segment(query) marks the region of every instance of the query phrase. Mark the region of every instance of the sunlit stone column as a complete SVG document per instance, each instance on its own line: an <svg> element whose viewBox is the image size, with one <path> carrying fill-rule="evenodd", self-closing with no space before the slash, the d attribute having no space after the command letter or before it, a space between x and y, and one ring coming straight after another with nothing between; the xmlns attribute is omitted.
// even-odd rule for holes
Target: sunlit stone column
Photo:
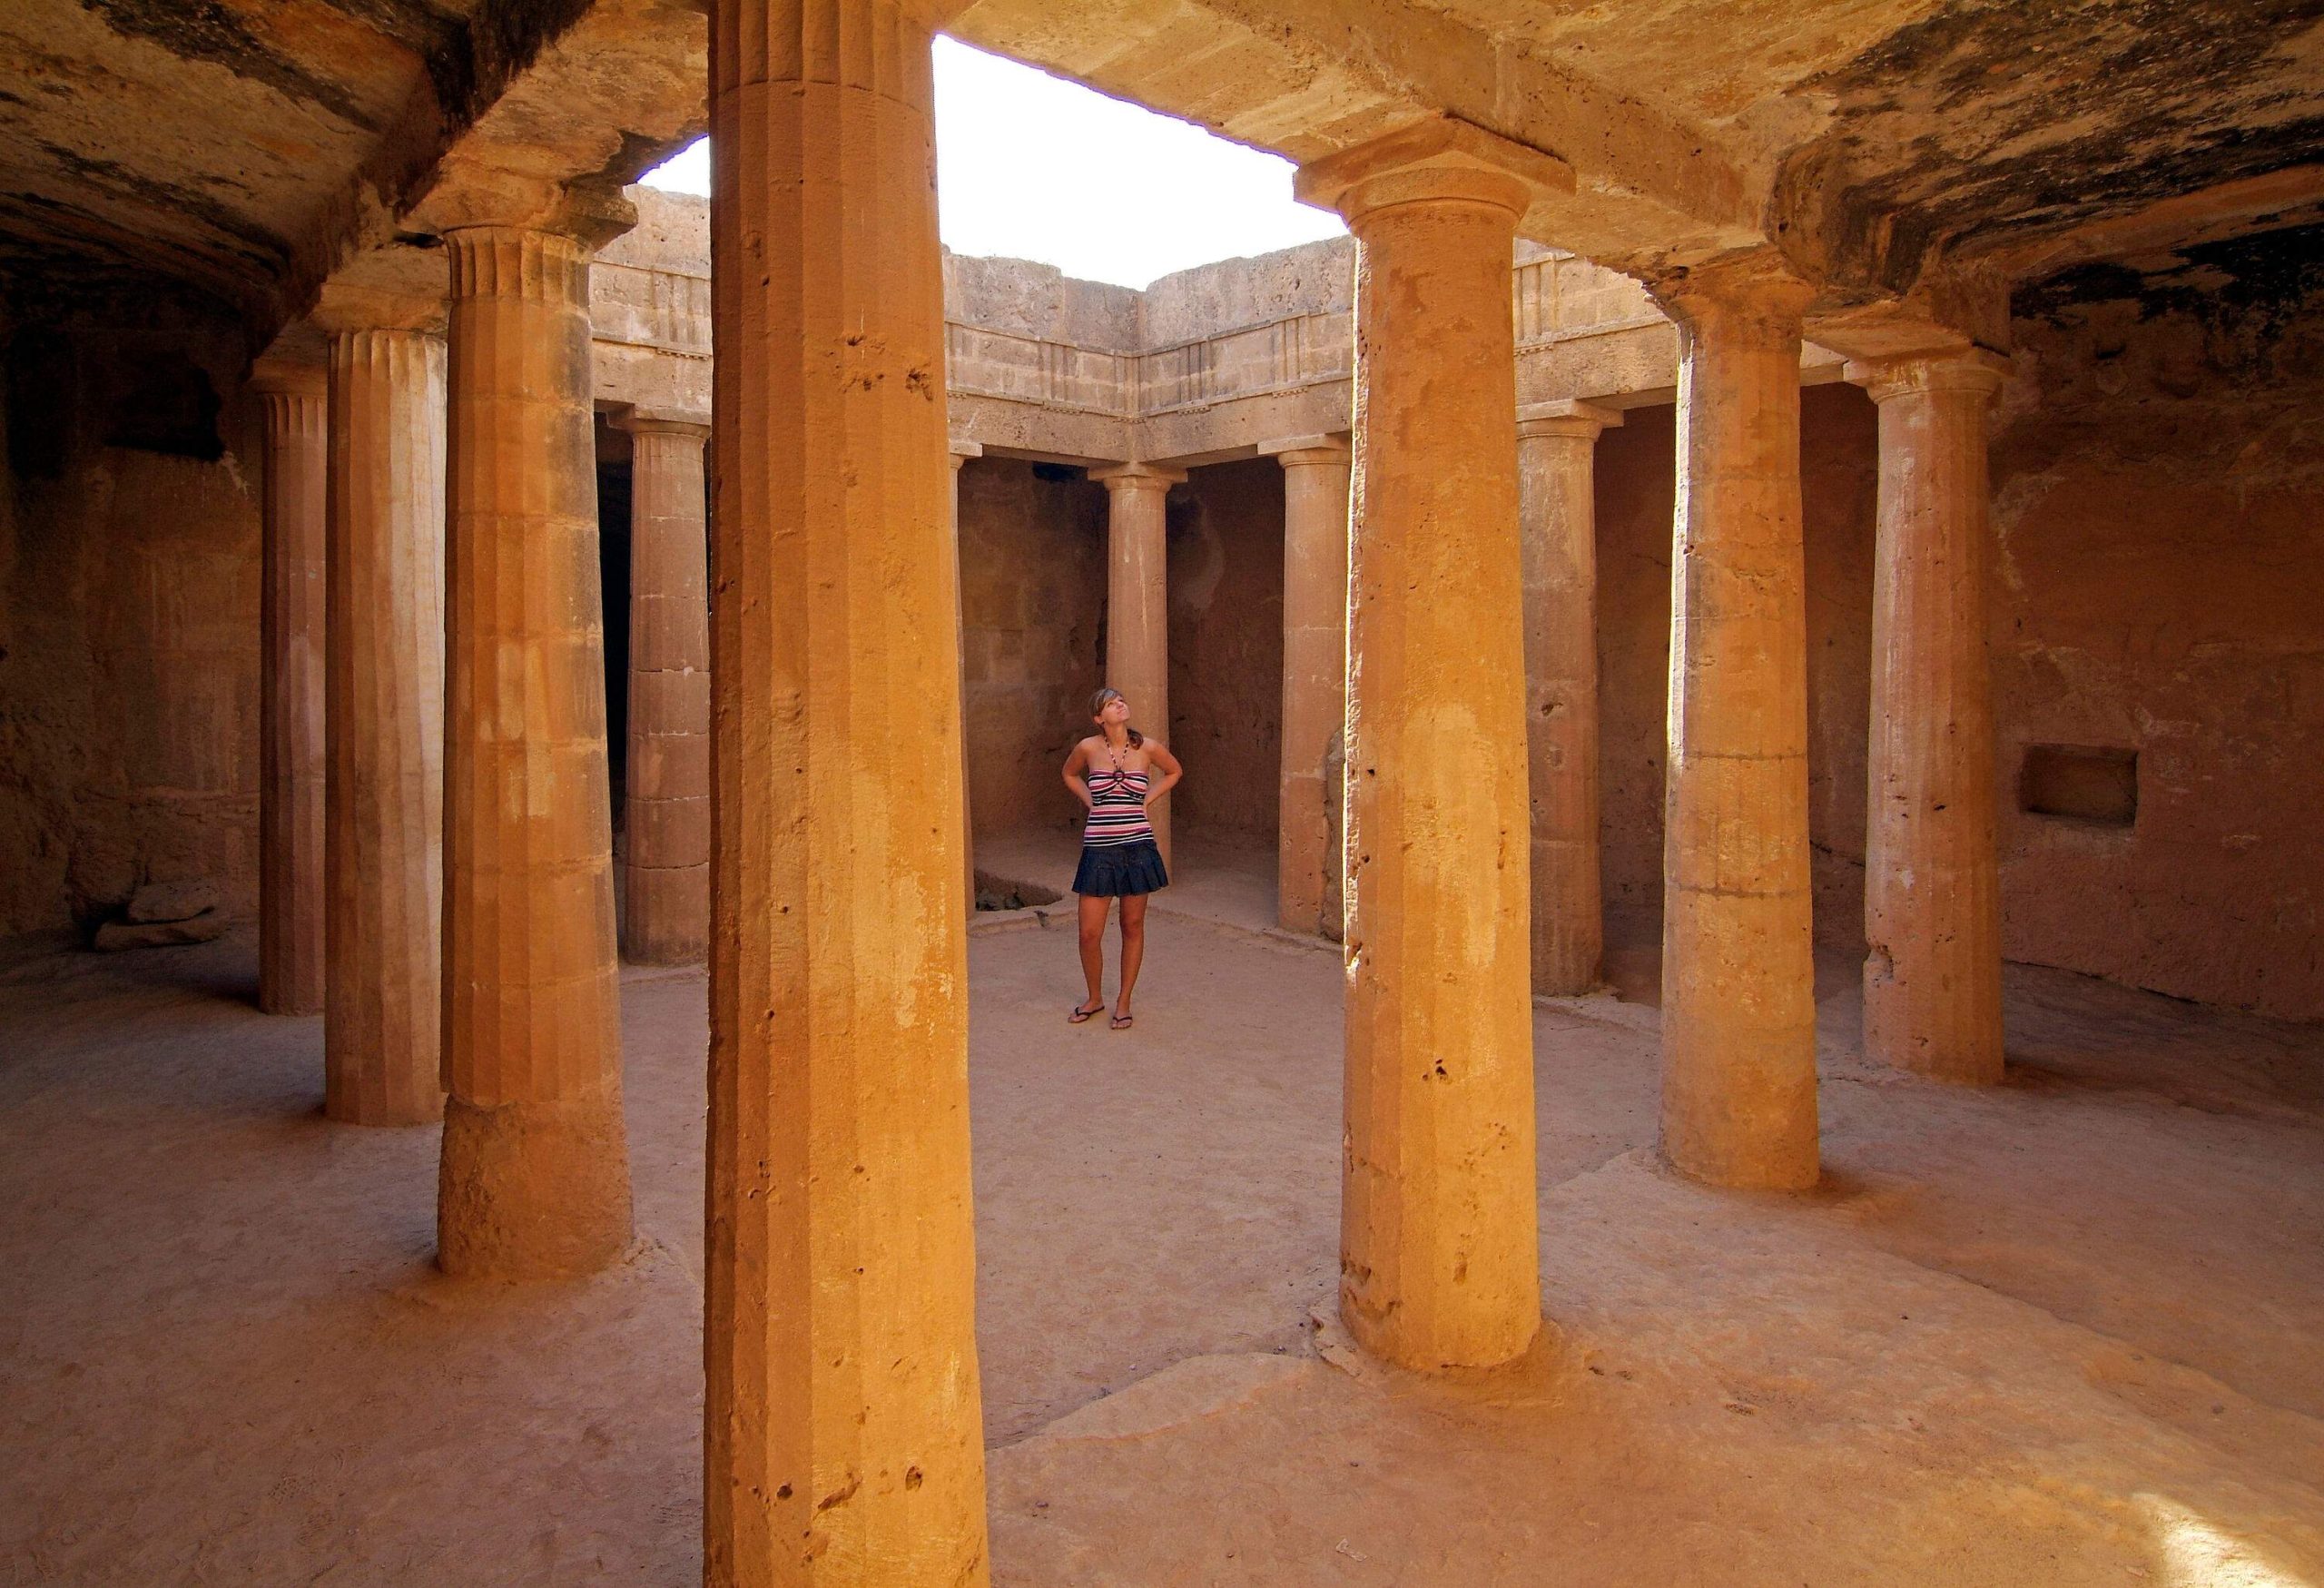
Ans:
<svg viewBox="0 0 2324 1588"><path fill-rule="evenodd" d="M1320 932L1328 820L1322 771L1330 741L1344 722L1346 700L1346 631L1349 482L1352 450L1344 436L1313 436L1262 445L1261 452L1275 455L1285 471L1284 630L1278 828L1278 923L1287 930L1312 935Z"/></svg>
<svg viewBox="0 0 2324 1588"><path fill-rule="evenodd" d="M956 626L960 638L956 650L962 715L961 751L962 868L968 912L972 916L975 910L976 889L973 845L972 802L968 771L967 725L965 585L962 576L964 554L960 533L960 490L962 468L970 458L982 456L982 444L970 440L953 439L949 441L949 459L952 476L950 515L956 600Z"/></svg>
<svg viewBox="0 0 2324 1588"><path fill-rule="evenodd" d="M1975 351L1847 367L1879 406L1880 459L1868 769L1864 1031L1866 1055L1943 1080L1996 1083L2004 1074L1993 697L1986 647L1989 561L1986 410L2003 379L2000 359Z"/></svg>
<svg viewBox="0 0 2324 1588"><path fill-rule="evenodd" d="M326 620L326 1113L341 1121L389 1125L431 1121L442 1113L439 1065L443 688L445 359L440 305L416 305L396 315L331 309Z"/></svg>
<svg viewBox="0 0 2324 1588"><path fill-rule="evenodd" d="M1531 799L1531 986L1538 994L1573 995L1590 992L1597 984L1602 949L1595 591L1594 450L1602 429L1622 423L1619 410L1570 399L1530 406L1520 412L1518 423Z"/></svg>
<svg viewBox="0 0 2324 1588"><path fill-rule="evenodd" d="M1742 266L1695 273L1660 296L1683 333L1677 451L1680 474L1674 551L1666 806L1666 881L1662 986L1662 1151L1678 1169L1717 1185L1780 1189L1810 1187L1819 1175L1808 846L1804 560L1799 464L1798 365L1806 291L1787 280Z"/></svg>
<svg viewBox="0 0 2324 1588"><path fill-rule="evenodd" d="M623 939L625 956L642 964L697 962L704 957L709 922L710 799L710 709L706 503L704 457L707 422L634 411L614 421L632 436L632 509Z"/></svg>
<svg viewBox="0 0 2324 1588"><path fill-rule="evenodd" d="M1134 725L1167 744L1169 736L1167 621L1167 498L1169 488L1187 479L1186 472L1139 462L1089 470L1089 478L1102 482L1108 491L1108 591L1106 683L1128 698ZM1172 857L1170 814L1166 797L1150 811L1157 843L1167 867Z"/></svg>
<svg viewBox="0 0 2324 1588"><path fill-rule="evenodd" d="M1357 237L1354 484L1348 612L1346 1037L1341 1314L1356 1338L1388 1360L1420 1370L1499 1364L1523 1352L1540 1327L1531 1012L1529 994L1527 802L1514 356L1509 273L1514 228L1538 182L1563 176L1559 163L1456 123L1436 122L1334 156L1300 173L1300 196L1340 210Z"/></svg>
<svg viewBox="0 0 2324 1588"><path fill-rule="evenodd" d="M950 524L941 269L932 174L931 11L873 0L714 0L712 25L713 250L718 474L713 668L715 793L706 1350L705 1573L710 1583L969 1587L988 1582L970 1179L956 577Z"/></svg>
<svg viewBox="0 0 2324 1588"><path fill-rule="evenodd" d="M300 1015L321 1012L325 996L324 858L326 761L325 716L325 587L328 460L328 369L269 360L255 369L251 385L261 394L265 425L261 628L260 855L260 1007L269 1014Z"/></svg>
<svg viewBox="0 0 2324 1588"><path fill-rule="evenodd" d="M622 1101L587 287L592 242L628 217L606 212L602 233L577 235L589 222L459 226L445 233L450 265L445 1080L448 1091L438 1193L439 1261L448 1274L530 1277L588 1272L615 1258L631 1238L631 1202Z"/></svg>

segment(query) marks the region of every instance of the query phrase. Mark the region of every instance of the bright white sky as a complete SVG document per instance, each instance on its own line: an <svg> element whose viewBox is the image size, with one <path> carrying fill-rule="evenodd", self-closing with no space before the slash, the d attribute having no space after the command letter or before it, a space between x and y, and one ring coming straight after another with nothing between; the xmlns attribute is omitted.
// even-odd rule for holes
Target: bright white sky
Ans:
<svg viewBox="0 0 2324 1588"><path fill-rule="evenodd" d="M1222 140L1196 128L940 36L934 52L940 225L943 242L959 253L1026 258L1054 265L1073 276L1142 289L1157 277L1216 260L1263 252L1344 233L1338 217L1293 202L1290 163ZM694 193L708 192L707 143L698 143L644 178L649 185Z"/></svg>

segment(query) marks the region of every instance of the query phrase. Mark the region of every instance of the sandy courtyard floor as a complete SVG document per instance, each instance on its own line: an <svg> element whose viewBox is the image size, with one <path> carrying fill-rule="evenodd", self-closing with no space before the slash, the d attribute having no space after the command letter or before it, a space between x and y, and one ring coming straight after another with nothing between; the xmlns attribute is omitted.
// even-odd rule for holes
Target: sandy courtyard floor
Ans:
<svg viewBox="0 0 2324 1588"><path fill-rule="evenodd" d="M1848 967L1828 964L1822 1011L1826 1188L1802 1198L1721 1195L1669 1177L1654 1162L1654 1012L1609 999L1538 1009L1542 1255L1551 1336L1520 1368L1450 1386L1384 1375L1311 1324L1334 1272L1340 972L1335 958L1211 922L1157 915L1134 1031L1064 1025L1077 987L1069 928L1026 923L971 938L980 1312L996 1581L1008 1584L2167 1584L2188 1588L2324 1588L2324 1032L2208 1011L2051 972L2011 971L2011 1082L1982 1092L1915 1083L1860 1063ZM243 936L197 948L22 962L0 986L0 1583L687 1583L698 1579L704 978L694 972L626 974L624 1012L640 1240L625 1266L588 1282L526 1289L448 1282L430 1267L436 1131L341 1129L320 1118L320 1021L255 1014L252 943Z"/></svg>

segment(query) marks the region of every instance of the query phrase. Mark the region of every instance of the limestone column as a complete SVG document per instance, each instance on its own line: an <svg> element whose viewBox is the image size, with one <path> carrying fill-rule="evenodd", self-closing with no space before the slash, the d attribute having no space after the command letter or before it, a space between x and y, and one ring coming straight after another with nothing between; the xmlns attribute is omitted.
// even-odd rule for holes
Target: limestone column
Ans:
<svg viewBox="0 0 2324 1588"><path fill-rule="evenodd" d="M1991 1083L2004 1077L1993 697L1986 648L1989 562L1986 410L2001 382L2001 360L1974 351L1848 366L1879 406L1880 458L1868 771L1864 1031L1866 1055L1943 1080Z"/></svg>
<svg viewBox="0 0 2324 1588"><path fill-rule="evenodd" d="M713 1583L975 1588L989 1582L970 1159L958 597L951 544L941 272L932 171L932 10L887 0L715 0L712 15L713 233L719 597L714 614L714 852L706 1324L705 1578Z"/></svg>
<svg viewBox="0 0 2324 1588"><path fill-rule="evenodd" d="M1602 429L1623 422L1616 409L1569 399L1530 406L1520 411L1518 425L1531 808L1531 987L1538 995L1579 995L1597 986L1602 947L1595 590L1594 449Z"/></svg>
<svg viewBox="0 0 2324 1588"><path fill-rule="evenodd" d="M1186 481L1185 471L1140 463L1128 463L1089 471L1089 478L1102 482L1108 491L1108 597L1105 683L1128 697L1135 725L1167 744L1169 735L1167 623L1167 497L1169 486ZM1172 857L1170 814L1166 798L1150 813L1157 843L1167 867Z"/></svg>
<svg viewBox="0 0 2324 1588"><path fill-rule="evenodd" d="M632 547L626 724L624 955L650 965L698 962L705 956L709 920L709 669L706 500L703 455L708 423L634 412L614 421L632 436Z"/></svg>
<svg viewBox="0 0 2324 1588"><path fill-rule="evenodd" d="M260 1007L267 1014L317 1014L324 1009L325 637L329 370L266 360L254 371L251 385L262 397L265 433L262 546L260 853Z"/></svg>
<svg viewBox="0 0 2324 1588"><path fill-rule="evenodd" d="M1660 299L1682 330L1677 452L1681 471L1674 549L1666 803L1666 881L1662 977L1662 1150L1681 1171L1716 1185L1805 1189L1819 1175L1808 848L1804 562L1799 470L1798 364L1806 291L1788 281L1742 268L1697 272Z"/></svg>
<svg viewBox="0 0 2324 1588"><path fill-rule="evenodd" d="M427 306L379 325L336 310L324 324L331 330L326 597L326 1112L336 1120L384 1125L428 1122L443 1111L439 1074L444 591L444 343L436 330L441 307Z"/></svg>
<svg viewBox="0 0 2324 1588"><path fill-rule="evenodd" d="M438 1189L438 1261L450 1274L525 1277L588 1272L615 1258L631 1238L631 1201L622 1104L588 303L590 239L547 224L459 226L444 233L450 267L445 1050L446 1119Z"/></svg>
<svg viewBox="0 0 2324 1588"><path fill-rule="evenodd" d="M1344 725L1346 705L1346 632L1350 445L1342 436L1318 436L1265 445L1260 451L1275 455L1285 471L1284 627L1278 828L1278 922L1285 929L1312 935L1320 933L1328 821L1322 770L1332 737Z"/></svg>
<svg viewBox="0 0 2324 1588"><path fill-rule="evenodd" d="M960 534L960 484L962 467L970 458L982 456L982 444L974 441L954 439L949 441L949 459L952 478L950 519L953 556L956 600L956 656L962 720L960 794L962 815L961 857L967 912L972 918L976 906L976 887L973 852L972 803L968 768L965 661L966 641L965 609L965 585L962 574L964 554Z"/></svg>
<svg viewBox="0 0 2324 1588"><path fill-rule="evenodd" d="M1514 353L1508 270L1515 226L1539 181L1564 168L1459 123L1439 122L1330 157L1299 173L1301 197L1338 209L1357 238L1354 485L1347 613L1347 971L1341 1314L1358 1341L1395 1364L1423 1370L1497 1364L1524 1352L1540 1326L1532 1031L1529 992L1525 739Z"/></svg>

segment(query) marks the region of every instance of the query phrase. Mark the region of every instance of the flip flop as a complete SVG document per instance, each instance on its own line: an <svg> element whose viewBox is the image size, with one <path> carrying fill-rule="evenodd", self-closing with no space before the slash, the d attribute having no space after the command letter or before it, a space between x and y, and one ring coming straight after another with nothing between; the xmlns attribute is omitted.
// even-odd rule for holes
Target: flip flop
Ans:
<svg viewBox="0 0 2324 1588"><path fill-rule="evenodd" d="M1082 1023L1093 1018L1105 1009L1104 1001L1100 1000L1089 1007L1076 1006L1068 1014L1068 1023Z"/></svg>
<svg viewBox="0 0 2324 1588"><path fill-rule="evenodd" d="M1110 1029L1117 1031L1128 1029L1133 1024L1134 1016L1118 1014L1111 1017L1109 1022Z"/></svg>

